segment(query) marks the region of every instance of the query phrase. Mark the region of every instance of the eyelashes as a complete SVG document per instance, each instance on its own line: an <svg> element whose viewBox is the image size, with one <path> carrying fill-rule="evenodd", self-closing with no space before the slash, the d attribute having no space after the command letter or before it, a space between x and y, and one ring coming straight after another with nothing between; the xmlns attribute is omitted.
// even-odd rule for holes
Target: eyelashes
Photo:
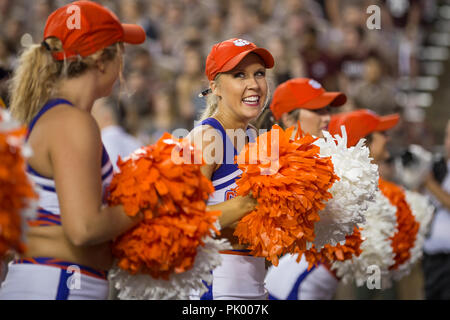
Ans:
<svg viewBox="0 0 450 320"><path fill-rule="evenodd" d="M245 73L243 72L237 72L233 74L233 77L236 78L245 78ZM258 71L254 73L255 77L265 77L266 73L265 71Z"/></svg>

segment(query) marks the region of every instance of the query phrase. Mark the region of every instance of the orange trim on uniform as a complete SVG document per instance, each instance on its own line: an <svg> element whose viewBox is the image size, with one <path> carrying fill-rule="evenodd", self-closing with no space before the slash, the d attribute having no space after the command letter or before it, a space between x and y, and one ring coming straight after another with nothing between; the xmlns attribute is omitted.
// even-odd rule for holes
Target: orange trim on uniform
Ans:
<svg viewBox="0 0 450 320"><path fill-rule="evenodd" d="M252 256L249 250L242 251L236 250L223 250L218 252L221 254L239 255L242 256Z"/></svg>
<svg viewBox="0 0 450 320"><path fill-rule="evenodd" d="M29 227L36 227L55 226L60 226L62 225L61 220L61 216L47 211L39 207L37 215L33 220L28 220L27 222Z"/></svg>

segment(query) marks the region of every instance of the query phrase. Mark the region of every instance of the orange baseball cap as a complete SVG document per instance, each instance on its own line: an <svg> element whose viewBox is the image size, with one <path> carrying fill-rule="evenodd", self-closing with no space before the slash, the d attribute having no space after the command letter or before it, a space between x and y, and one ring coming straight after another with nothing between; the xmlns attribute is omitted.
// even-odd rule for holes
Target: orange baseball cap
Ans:
<svg viewBox="0 0 450 320"><path fill-rule="evenodd" d="M63 52L54 52L53 57L57 60L62 60L79 55L85 57L90 55L117 42L123 42L131 44L140 44L144 42L147 37L143 28L137 25L127 24L122 24L114 13L108 9L94 2L88 1L76 1L58 9L51 14L47 20L44 32L44 40L51 37L56 37L62 42L63 48Z"/></svg>
<svg viewBox="0 0 450 320"><path fill-rule="evenodd" d="M270 52L266 49L257 47L254 43L241 39L234 38L215 44L212 48L206 60L205 74L209 80L214 80L214 79L218 73L230 71L235 67L250 53L254 53L261 57L264 62L266 68L269 69L274 66L274 59Z"/></svg>
<svg viewBox="0 0 450 320"><path fill-rule="evenodd" d="M276 120L279 120L283 114L296 109L306 109L313 110L320 109L329 105L333 107L339 107L346 103L347 99L346 95L340 92L326 92L320 83L312 79L306 78L297 78L286 81L277 87L274 93L270 108Z"/></svg>
<svg viewBox="0 0 450 320"><path fill-rule="evenodd" d="M381 132L389 130L396 126L400 118L400 114L395 114L384 116L379 116L371 110L363 109L360 110L344 113L333 116L329 124L329 131L332 135L341 134L341 126L345 126L348 139L348 147L354 146L363 138L374 132Z"/></svg>

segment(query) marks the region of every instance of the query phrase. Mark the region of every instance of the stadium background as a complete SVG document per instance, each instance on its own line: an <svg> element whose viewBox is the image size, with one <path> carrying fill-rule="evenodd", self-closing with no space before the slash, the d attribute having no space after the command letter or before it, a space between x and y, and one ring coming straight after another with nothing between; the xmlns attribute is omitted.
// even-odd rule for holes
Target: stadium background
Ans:
<svg viewBox="0 0 450 320"><path fill-rule="evenodd" d="M395 157L411 144L417 144L434 153L442 152L444 130L450 115L450 62L449 57L450 35L450 0L228 0L103 0L98 2L110 8L125 22L139 24L145 28L148 38L145 44L136 48L127 47L125 57L124 81L118 86L110 100L113 111L117 113L120 125L145 144L153 143L166 131L172 132L176 128L191 129L205 103L197 94L208 86L203 72L206 55L214 43L233 37L247 39L270 50L275 57L276 65L268 74L271 91L280 83L294 77L311 77L322 83L327 90L339 90L348 94L349 100L344 109L370 108L380 114L399 112L403 115L401 123L391 134L390 152ZM19 52L32 43L40 43L46 19L55 8L70 2L61 0L0 0L0 97L8 104L7 81L16 64ZM419 264L410 275L387 292L374 292L341 285L335 299L423 299L423 278ZM368 30L366 22L370 15L366 11L367 7L374 4L381 8L381 30Z"/></svg>

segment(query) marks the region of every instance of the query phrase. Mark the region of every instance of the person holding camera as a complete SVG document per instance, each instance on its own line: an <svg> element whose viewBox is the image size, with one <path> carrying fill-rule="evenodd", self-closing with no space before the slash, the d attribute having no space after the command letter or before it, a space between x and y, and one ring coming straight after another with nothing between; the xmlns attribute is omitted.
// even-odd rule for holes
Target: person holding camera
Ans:
<svg viewBox="0 0 450 320"><path fill-rule="evenodd" d="M446 300L450 299L450 199L450 120L447 121L446 132L444 143L444 158L440 161L435 163L433 167L433 172L429 174L425 181L424 185L430 195L431 200L436 207L435 215L432 222L429 236L425 243L424 248L423 270L425 281L425 298L428 300Z"/></svg>

